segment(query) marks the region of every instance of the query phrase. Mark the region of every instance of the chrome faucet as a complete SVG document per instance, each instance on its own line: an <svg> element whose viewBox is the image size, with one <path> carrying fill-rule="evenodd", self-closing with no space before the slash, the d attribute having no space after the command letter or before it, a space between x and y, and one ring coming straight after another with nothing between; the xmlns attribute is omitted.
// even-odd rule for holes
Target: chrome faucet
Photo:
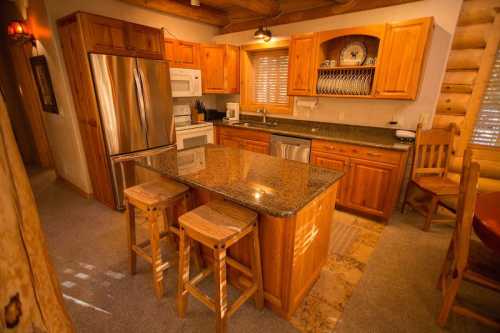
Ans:
<svg viewBox="0 0 500 333"><path fill-rule="evenodd" d="M267 124L267 110L265 109L258 109L256 112L261 114L262 116L262 122L263 124Z"/></svg>

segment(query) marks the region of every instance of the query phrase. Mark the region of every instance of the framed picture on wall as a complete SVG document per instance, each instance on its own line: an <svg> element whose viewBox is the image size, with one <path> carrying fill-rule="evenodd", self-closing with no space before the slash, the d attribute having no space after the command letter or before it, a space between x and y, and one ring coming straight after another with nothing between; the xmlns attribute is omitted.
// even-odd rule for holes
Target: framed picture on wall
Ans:
<svg viewBox="0 0 500 333"><path fill-rule="evenodd" d="M59 114L58 109L54 93L50 75L46 59L44 55L43 55L30 58L32 68L39 94L41 103L44 111Z"/></svg>

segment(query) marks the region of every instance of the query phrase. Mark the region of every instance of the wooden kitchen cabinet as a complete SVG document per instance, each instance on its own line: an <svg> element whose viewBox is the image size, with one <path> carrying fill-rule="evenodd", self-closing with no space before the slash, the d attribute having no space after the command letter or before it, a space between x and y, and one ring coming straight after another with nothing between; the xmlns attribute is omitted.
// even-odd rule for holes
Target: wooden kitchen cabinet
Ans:
<svg viewBox="0 0 500 333"><path fill-rule="evenodd" d="M431 33L433 21L432 17L429 17L388 24L383 42L381 57L375 89L375 96L380 98L403 99L415 99L417 94L424 61L424 57L429 38Z"/></svg>
<svg viewBox="0 0 500 333"><path fill-rule="evenodd" d="M239 48L235 46L224 44L200 44L200 59L202 74L202 87L203 93L239 93Z"/></svg>
<svg viewBox="0 0 500 333"><path fill-rule="evenodd" d="M349 163L349 158L341 155L337 155L329 154L322 152L312 151L310 158L310 163L322 167L332 169L340 171L347 172L348 167ZM338 183L337 194L337 203L345 204L346 200L346 187L345 185L346 181L344 176Z"/></svg>
<svg viewBox="0 0 500 333"><path fill-rule="evenodd" d="M342 206L358 212L385 219L389 219L396 205L404 175L408 152L347 144L320 140L312 140L311 164L342 171L346 174L339 184L339 192L337 196L337 203Z"/></svg>
<svg viewBox="0 0 500 333"><path fill-rule="evenodd" d="M230 147L242 149L259 153L268 154L270 153L270 142L271 136L270 134L253 130L238 129L221 126L217 126L216 131L217 143L227 147Z"/></svg>
<svg viewBox="0 0 500 333"><path fill-rule="evenodd" d="M163 59L163 35L162 30L137 24L92 14L79 12L75 14L82 21L83 35L88 52L127 56L134 56L155 59Z"/></svg>
<svg viewBox="0 0 500 333"><path fill-rule="evenodd" d="M397 176L398 166L396 165L366 160L354 159L350 159L348 184L344 202L345 206L371 214L380 216L384 216L386 212L391 210L392 199L395 195L391 192L395 192L399 193L399 189L397 186Z"/></svg>
<svg viewBox="0 0 500 333"><path fill-rule="evenodd" d="M317 44L315 34L305 34L292 36L289 49L289 62L288 85L288 95L305 96L309 96L315 94L314 81L316 73L315 49Z"/></svg>
<svg viewBox="0 0 500 333"><path fill-rule="evenodd" d="M164 59L169 61L171 67L198 69L200 68L200 45L197 43L190 42L171 39L165 39L164 46L165 44L165 55Z"/></svg>

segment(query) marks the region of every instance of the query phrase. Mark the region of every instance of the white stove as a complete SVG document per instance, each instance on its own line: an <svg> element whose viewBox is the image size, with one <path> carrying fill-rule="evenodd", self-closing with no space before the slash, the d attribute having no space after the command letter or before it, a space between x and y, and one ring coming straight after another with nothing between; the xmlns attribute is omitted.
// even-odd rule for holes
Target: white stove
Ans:
<svg viewBox="0 0 500 333"><path fill-rule="evenodd" d="M177 148L180 150L199 146L210 143L214 143L213 124L210 122L193 122L191 119L191 111L189 105L185 104L180 105L174 105L173 110L176 133Z"/></svg>

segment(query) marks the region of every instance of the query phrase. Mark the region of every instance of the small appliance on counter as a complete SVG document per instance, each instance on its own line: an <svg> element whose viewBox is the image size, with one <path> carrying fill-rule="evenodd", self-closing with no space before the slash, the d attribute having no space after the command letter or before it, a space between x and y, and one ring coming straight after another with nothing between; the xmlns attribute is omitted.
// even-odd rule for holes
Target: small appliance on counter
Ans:
<svg viewBox="0 0 500 333"><path fill-rule="evenodd" d="M416 136L416 134L414 131L404 130L396 130L395 133L396 137L400 139L400 141L404 142L408 142L410 143L414 141Z"/></svg>
<svg viewBox="0 0 500 333"><path fill-rule="evenodd" d="M229 102L230 103L226 103L226 116L224 119L225 121L231 123L240 121L239 120L239 103Z"/></svg>
<svg viewBox="0 0 500 333"><path fill-rule="evenodd" d="M173 110L175 127L177 146L178 150L180 150L195 147L214 142L213 125L211 122L201 121L192 121L190 104L181 104L179 105L174 105Z"/></svg>
<svg viewBox="0 0 500 333"><path fill-rule="evenodd" d="M225 116L226 114L215 109L206 109L205 116L205 120L208 121L222 120Z"/></svg>

